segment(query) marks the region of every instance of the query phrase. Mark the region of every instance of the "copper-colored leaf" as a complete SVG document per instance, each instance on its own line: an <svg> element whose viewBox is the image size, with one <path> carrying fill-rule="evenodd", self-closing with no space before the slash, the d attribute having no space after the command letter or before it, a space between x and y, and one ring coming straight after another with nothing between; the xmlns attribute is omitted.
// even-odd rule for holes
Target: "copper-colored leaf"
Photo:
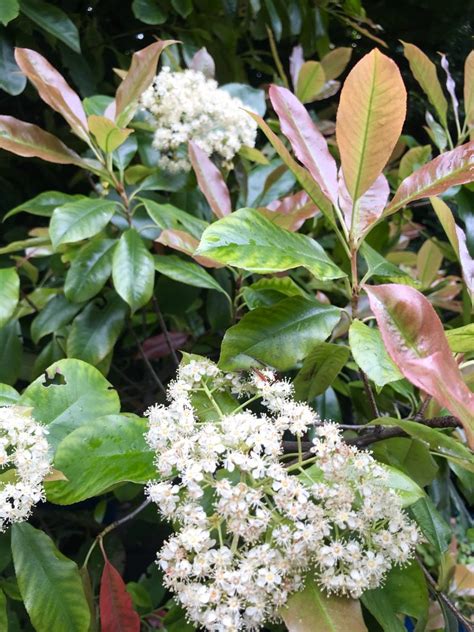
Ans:
<svg viewBox="0 0 474 632"><path fill-rule="evenodd" d="M163 333L147 338L143 343L143 351L146 357L150 359L159 359L167 356L171 354L170 345L175 350L183 347L186 343L189 337L189 335L183 332L175 332L171 331L166 335ZM139 353L137 357L141 357Z"/></svg>
<svg viewBox="0 0 474 632"><path fill-rule="evenodd" d="M335 204L337 203L337 167L334 159L329 152L326 140L313 122L306 109L290 91L285 88L272 85L269 91L270 98L273 106L279 117L282 131L289 140L297 157L309 171L318 184L325 195Z"/></svg>
<svg viewBox="0 0 474 632"><path fill-rule="evenodd" d="M119 573L106 557L100 585L100 595L99 600L101 628L101 632L139 632L140 628L140 618L137 612L134 610L131 597L127 591L123 580Z"/></svg>
<svg viewBox="0 0 474 632"><path fill-rule="evenodd" d="M466 121L470 129L470 139L474 141L474 49L468 56L465 61L464 74L464 106Z"/></svg>
<svg viewBox="0 0 474 632"><path fill-rule="evenodd" d="M71 164L82 165L81 158L72 150L62 143L59 139L35 125L20 120L10 116L0 116L0 147L18 155L26 157L37 157L50 162L61 164Z"/></svg>
<svg viewBox="0 0 474 632"><path fill-rule="evenodd" d="M324 69L326 80L332 80L337 78L345 69L351 58L353 49L349 47L339 47L332 50L322 58L321 63Z"/></svg>
<svg viewBox="0 0 474 632"><path fill-rule="evenodd" d="M206 199L214 214L219 218L229 215L232 211L230 195L228 188L221 173L208 156L205 151L194 142L190 140L188 149L190 160L196 175L199 187Z"/></svg>
<svg viewBox="0 0 474 632"><path fill-rule="evenodd" d="M392 359L406 378L418 387L429 394L460 420L464 428L470 446L474 448L474 395L465 384L458 366L452 354L440 319L429 302L420 292L409 286L394 284L375 286L366 286L371 308L377 320L384 343Z"/></svg>
<svg viewBox="0 0 474 632"><path fill-rule="evenodd" d="M288 230L295 231L299 229L307 219L315 216L320 212L318 208L313 202L305 191L299 191L299 192L268 204L266 208L272 212L280 215L281 219L277 219L276 223Z"/></svg>
<svg viewBox="0 0 474 632"><path fill-rule="evenodd" d="M415 200L438 195L442 193L452 186L468 183L474 181L474 141L469 142L439 156L421 167L402 181L394 197L386 209L384 215L391 214Z"/></svg>
<svg viewBox="0 0 474 632"><path fill-rule="evenodd" d="M427 57L427 55L416 46L402 41L404 48L404 54L408 61L412 72L415 78L427 96L430 102L434 107L443 126L446 127L447 123L447 112L448 104L439 81L435 64Z"/></svg>
<svg viewBox="0 0 474 632"><path fill-rule="evenodd" d="M223 265L209 258L201 256L193 256L199 244L199 240L198 240L187 232L175 229L164 229L156 241L175 250L182 252L192 257L199 263L205 267L214 268L218 268L223 267Z"/></svg>
<svg viewBox="0 0 474 632"><path fill-rule="evenodd" d="M390 157L401 133L406 111L406 91L399 71L395 63L375 48L355 66L348 76L342 89L336 124L336 135L341 157L342 168L347 188L354 202L370 188L382 171Z"/></svg>
<svg viewBox="0 0 474 632"><path fill-rule="evenodd" d="M22 71L34 85L42 100L62 116L68 123L75 134L85 141L89 142L87 119L81 100L68 84L60 73L41 55L35 51L24 48L15 48L15 60Z"/></svg>
<svg viewBox="0 0 474 632"><path fill-rule="evenodd" d="M359 244L370 229L381 216L387 202L390 190L388 182L384 175L381 173L368 190L354 204L347 190L344 180L342 170L339 171L339 203L340 207L343 212L346 224L353 238L354 244Z"/></svg>
<svg viewBox="0 0 474 632"><path fill-rule="evenodd" d="M177 41L173 40L162 40L152 44L141 50L134 53L132 59L130 67L124 79L118 88L116 94L116 121L119 126L125 126L132 119L139 98L152 82L155 75L158 61L161 53L163 49Z"/></svg>

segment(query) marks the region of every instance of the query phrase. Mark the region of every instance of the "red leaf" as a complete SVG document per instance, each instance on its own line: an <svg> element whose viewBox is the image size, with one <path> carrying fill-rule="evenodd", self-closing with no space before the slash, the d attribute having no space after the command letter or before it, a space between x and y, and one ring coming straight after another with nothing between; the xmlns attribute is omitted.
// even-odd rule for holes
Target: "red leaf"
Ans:
<svg viewBox="0 0 474 632"><path fill-rule="evenodd" d="M387 351L405 377L419 388L428 393L460 420L465 430L469 445L474 448L474 395L465 384L458 366L449 347L440 319L429 302L420 292L409 286L394 284L376 286L364 286L369 298L371 308L377 320Z"/></svg>
<svg viewBox="0 0 474 632"><path fill-rule="evenodd" d="M275 222L289 230L294 231L298 230L303 224L308 219L315 216L319 211L318 207L313 203L308 194L304 190L295 194L287 196L279 200L274 201L267 205L266 209L283 216L282 221Z"/></svg>
<svg viewBox="0 0 474 632"><path fill-rule="evenodd" d="M143 351L146 357L150 359L157 359L165 357L170 354L170 350L166 336L162 333L147 339L143 342ZM172 347L174 350L181 348L187 341L189 337L186 333L180 332L169 332L168 337Z"/></svg>
<svg viewBox="0 0 474 632"><path fill-rule="evenodd" d="M104 552L105 563L101 579L99 604L100 610L101 632L140 632L140 619L138 613L133 609L132 600L126 588L122 578L118 572L106 557Z"/></svg>
<svg viewBox="0 0 474 632"><path fill-rule="evenodd" d="M195 172L199 186L214 214L219 218L229 215L232 211L230 195L229 191L220 171L214 164L203 150L194 142L190 141L188 150L191 163Z"/></svg>
<svg viewBox="0 0 474 632"><path fill-rule="evenodd" d="M439 195L452 186L468 183L474 181L474 140L444 153L418 169L402 181L393 199L383 214L388 215L395 212L402 207L415 200Z"/></svg>
<svg viewBox="0 0 474 632"><path fill-rule="evenodd" d="M335 204L337 203L337 167L334 159L329 152L326 141L313 122L306 109L290 91L284 88L273 85L269 89L269 94L273 107L278 115L282 131L290 142L297 157L309 171L318 184L325 195Z"/></svg>

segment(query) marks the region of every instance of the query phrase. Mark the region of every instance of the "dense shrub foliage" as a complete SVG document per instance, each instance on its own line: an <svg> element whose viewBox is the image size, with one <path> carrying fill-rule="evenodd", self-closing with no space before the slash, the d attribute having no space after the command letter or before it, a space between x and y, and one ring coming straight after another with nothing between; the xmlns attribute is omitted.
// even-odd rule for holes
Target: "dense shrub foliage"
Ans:
<svg viewBox="0 0 474 632"><path fill-rule="evenodd" d="M472 630L472 523L474 423L474 232L474 51L457 67L446 54L433 58L405 40L393 51L359 2L134 0L116 20L132 19L134 50L127 56L101 25L99 3L66 7L38 0L5 0L0 7L0 88L10 95L0 116L0 143L5 193L0 256L0 630L50 632L236 630L380 632ZM424 124L414 127L410 112L423 110Z"/></svg>

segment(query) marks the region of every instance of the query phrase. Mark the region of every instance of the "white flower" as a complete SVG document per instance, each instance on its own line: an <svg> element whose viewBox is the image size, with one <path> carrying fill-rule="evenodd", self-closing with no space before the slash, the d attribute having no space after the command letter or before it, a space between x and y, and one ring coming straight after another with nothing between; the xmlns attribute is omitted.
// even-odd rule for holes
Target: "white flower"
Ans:
<svg viewBox="0 0 474 632"><path fill-rule="evenodd" d="M13 406L0 407L0 470L6 470L9 475L10 482L4 483L0 490L0 532L4 531L8 523L19 522L28 519L34 505L44 499L43 479L51 469L51 463L48 452L49 447L46 438L47 430L33 419L27 409Z"/></svg>
<svg viewBox="0 0 474 632"><path fill-rule="evenodd" d="M156 77L153 83L141 96L141 104L152 116L156 125L153 144L161 153L159 163L160 167L174 173L190 170L191 165L187 156L187 144L191 139L210 156L216 154L230 165L231 160L243 145L253 147L255 143L257 124L244 110L244 104L224 90L219 88L214 80L206 78L203 73L191 69L180 72L171 72L169 67L164 67Z"/></svg>

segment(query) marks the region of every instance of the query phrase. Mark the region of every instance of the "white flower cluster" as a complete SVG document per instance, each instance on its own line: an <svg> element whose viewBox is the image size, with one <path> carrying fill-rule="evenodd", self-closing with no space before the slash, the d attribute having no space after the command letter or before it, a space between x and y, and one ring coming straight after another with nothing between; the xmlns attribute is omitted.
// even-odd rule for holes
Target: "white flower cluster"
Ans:
<svg viewBox="0 0 474 632"><path fill-rule="evenodd" d="M26 520L29 516L34 505L44 499L43 479L51 468L46 437L47 432L45 428L31 417L24 408L12 406L0 407L0 470L7 470L1 474L2 480L0 484L0 532L4 531L6 526L10 523Z"/></svg>
<svg viewBox="0 0 474 632"><path fill-rule="evenodd" d="M302 588L304 574L313 572L318 583L328 591L358 597L364 590L378 586L392 565L407 562L419 537L416 527L403 513L399 496L387 487L385 472L370 455L344 443L336 424L322 423L311 407L293 400L291 383L276 380L272 370L259 371L246 378L236 374L224 374L211 361L193 359L179 368L178 377L169 388L169 406L153 406L148 412L149 422L148 443L156 453L156 464L161 480L148 483L148 495L177 530L158 553L158 561L165 574L165 583L174 593L194 623L214 632L257 630L267 621L278 619L277 610L287 602L289 594ZM283 434L292 433L299 441L309 431L315 434L310 455L288 455L283 453ZM259 398L267 413L256 414L245 407ZM241 404L230 395L246 398Z"/></svg>
<svg viewBox="0 0 474 632"><path fill-rule="evenodd" d="M243 145L253 147L255 143L257 125L251 117L243 111L244 106L240 99L233 97L223 89L219 89L217 82L207 78L201 72L189 69L181 72L171 72L169 67L164 67L156 77L153 83L141 96L141 105L153 115L156 125L153 144L161 153L159 166L173 173L190 170L191 165L187 156L187 144L191 139L210 156L216 154L231 166L231 160Z"/></svg>

